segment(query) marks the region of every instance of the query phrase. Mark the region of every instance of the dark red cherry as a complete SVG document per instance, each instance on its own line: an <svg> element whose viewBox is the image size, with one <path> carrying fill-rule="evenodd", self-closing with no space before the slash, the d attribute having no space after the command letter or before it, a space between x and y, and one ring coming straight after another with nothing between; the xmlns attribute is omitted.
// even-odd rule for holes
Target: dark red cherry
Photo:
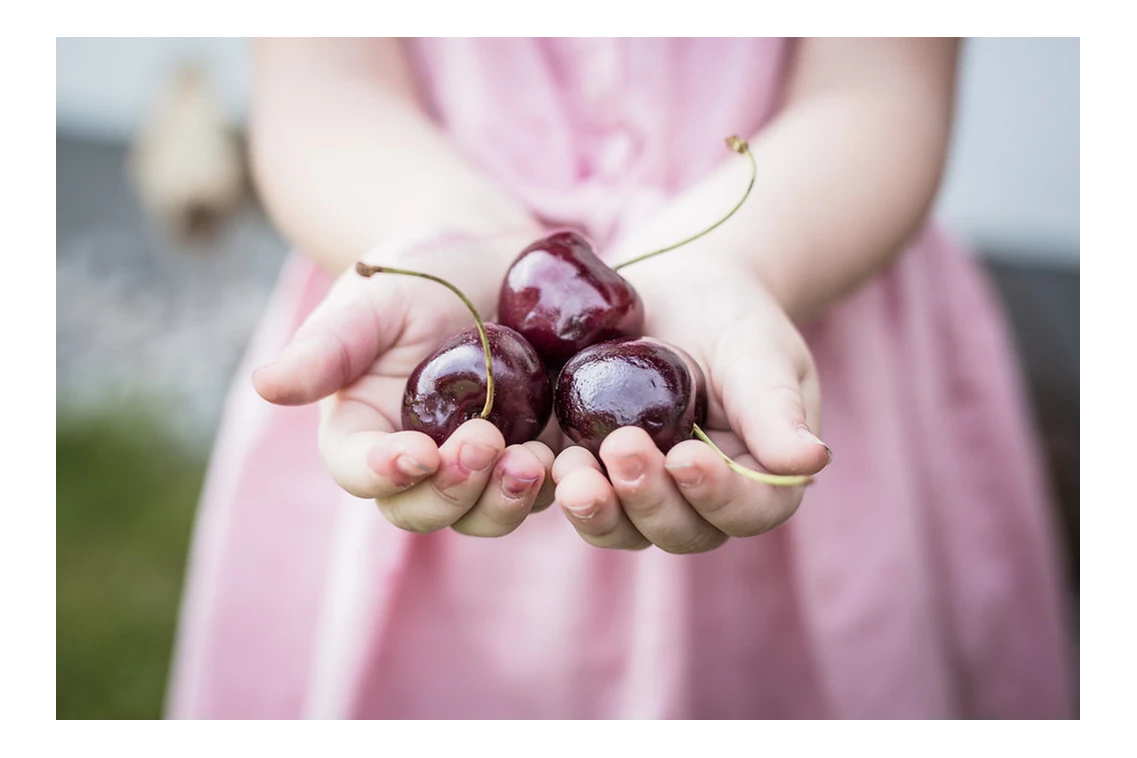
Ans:
<svg viewBox="0 0 1137 758"><path fill-rule="evenodd" d="M417 366L408 379L403 399L402 416L403 429L422 431L440 445L464 422L480 416L486 400L486 365L484 348L477 330L472 328L451 338ZM518 444L535 439L543 430L551 416L552 390L546 369L533 347L516 331L495 323L486 323L485 327L490 346L495 391L492 408L487 419L501 431L507 445Z"/></svg>
<svg viewBox="0 0 1137 758"><path fill-rule="evenodd" d="M659 449L665 453L677 443L691 438L695 424L704 424L707 405L705 378L702 371L686 352L651 338L625 338L595 344L582 350L568 361L559 375L554 394L555 414L562 431L574 442L597 454L606 436L622 426L637 426L647 431Z"/></svg>
<svg viewBox="0 0 1137 758"><path fill-rule="evenodd" d="M643 303L631 284L597 256L591 243L582 235L573 231L561 231L536 241L520 253L507 271L499 296L498 321L516 330L529 341L549 366L559 368L574 355L590 345L619 337L638 337L642 335L644 316Z"/></svg>
<svg viewBox="0 0 1137 758"><path fill-rule="evenodd" d="M725 216L699 232L665 247L638 255L611 267L599 259L591 243L580 233L568 230L554 233L533 243L519 254L507 272L499 295L498 322L514 329L528 339L551 369L558 369L574 355L589 345L620 337L640 337L643 333L644 314L642 302L632 285L618 273L619 269L687 245L723 224L741 207L752 190L756 174L756 162L746 141L734 135L726 139L728 149L749 158L750 181L742 198Z"/></svg>

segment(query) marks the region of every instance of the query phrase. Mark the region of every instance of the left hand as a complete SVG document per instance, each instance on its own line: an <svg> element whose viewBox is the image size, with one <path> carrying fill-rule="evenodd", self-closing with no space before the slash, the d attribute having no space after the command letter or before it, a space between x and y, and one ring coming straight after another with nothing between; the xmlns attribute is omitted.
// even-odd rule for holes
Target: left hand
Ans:
<svg viewBox="0 0 1137 758"><path fill-rule="evenodd" d="M651 260L622 270L641 293L646 306L646 334L686 349L702 367L708 380L708 418L706 432L724 452L741 465L780 474L816 474L830 462L831 452L813 433L820 431L820 390L813 360L803 339L782 308L760 283L708 249L700 249L697 266L679 257L696 254L696 250L672 252L675 258L662 266ZM694 439L677 444L665 456L642 429L626 426L608 435L599 452L611 479L605 477L596 458L582 447L568 447L557 456L551 473L556 484L556 501L584 540L603 548L640 549L653 544L670 553L699 553L717 548L730 537L747 537L771 530L791 517L803 498L804 486L778 487L751 480L731 470L723 459L706 444Z"/></svg>

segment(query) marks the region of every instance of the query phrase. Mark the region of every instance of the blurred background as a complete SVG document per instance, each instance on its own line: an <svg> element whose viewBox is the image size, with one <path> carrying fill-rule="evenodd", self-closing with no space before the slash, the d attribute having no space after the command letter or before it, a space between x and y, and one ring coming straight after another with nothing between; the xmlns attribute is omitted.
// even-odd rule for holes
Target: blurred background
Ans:
<svg viewBox="0 0 1137 758"><path fill-rule="evenodd" d="M244 171L242 133L250 88L246 44L242 39L190 38L58 39L57 45L57 718L154 718L160 715L192 519L225 393L287 249L259 208ZM1077 602L1079 450L1079 40L975 38L964 44L954 145L936 213L954 232L970 242L997 284L1016 335L1054 488L1054 516L1068 551L1070 591Z"/></svg>

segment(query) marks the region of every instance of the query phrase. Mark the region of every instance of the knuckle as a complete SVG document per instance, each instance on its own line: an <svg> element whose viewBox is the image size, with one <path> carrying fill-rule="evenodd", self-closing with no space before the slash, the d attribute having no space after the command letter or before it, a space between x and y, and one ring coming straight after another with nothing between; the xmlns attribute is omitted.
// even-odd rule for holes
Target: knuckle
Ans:
<svg viewBox="0 0 1137 758"><path fill-rule="evenodd" d="M598 548L611 549L638 549L651 544L637 531L617 521L614 525L602 529L589 532L581 531L581 536L590 544Z"/></svg>
<svg viewBox="0 0 1137 758"><path fill-rule="evenodd" d="M479 536L479 538L497 538L513 532L521 523L524 517L506 521L498 516L485 513L471 517L458 519L451 528L456 532L468 536Z"/></svg>
<svg viewBox="0 0 1137 758"><path fill-rule="evenodd" d="M533 496L519 500L509 500L503 499L498 508L488 508L490 517L496 524L511 531L517 528L531 512Z"/></svg>
<svg viewBox="0 0 1137 758"><path fill-rule="evenodd" d="M524 520L528 513L528 509L524 507L524 503L514 503L506 501L480 510L476 519L470 519L471 522L476 522L479 533L485 536L504 536L516 530ZM463 523L467 519L462 519L458 523Z"/></svg>
<svg viewBox="0 0 1137 758"><path fill-rule="evenodd" d="M689 501L693 508L700 514L704 516L716 516L722 513L728 506L730 502L728 498L722 496L717 493L712 491L703 493L701 497L690 497Z"/></svg>
<svg viewBox="0 0 1137 758"><path fill-rule="evenodd" d="M652 543L642 536L620 535L610 539L600 539L585 537L586 541L598 548L612 550L628 550L637 551L649 547Z"/></svg>
<svg viewBox="0 0 1137 758"><path fill-rule="evenodd" d="M631 486L620 486L616 488L622 505L626 511L639 517L649 517L660 513L666 506L666 500L660 494L649 492L643 484Z"/></svg>
<svg viewBox="0 0 1137 758"><path fill-rule="evenodd" d="M660 548L666 552L679 555L696 554L710 551L722 545L727 540L727 535L717 530L701 530L692 534L685 535L665 543L656 543Z"/></svg>
<svg viewBox="0 0 1137 758"><path fill-rule="evenodd" d="M622 548L622 549L634 551L638 551L645 550L653 544L651 541L641 535L630 541L631 542Z"/></svg>
<svg viewBox="0 0 1137 758"><path fill-rule="evenodd" d="M377 500L377 506L384 517L393 525L401 530L417 534L429 534L440 530L450 525L451 521L428 513L413 514L408 511L414 510L404 505L393 505Z"/></svg>
<svg viewBox="0 0 1137 758"><path fill-rule="evenodd" d="M478 538L494 538L504 536L511 532L516 527L504 528L499 524L489 519L474 518L472 519L461 519L450 526L452 530L463 535Z"/></svg>
<svg viewBox="0 0 1137 758"><path fill-rule="evenodd" d="M779 522L774 512L766 508L761 508L748 512L744 512L743 516L726 524L723 531L730 536L742 538L756 536L772 530Z"/></svg>
<svg viewBox="0 0 1137 758"><path fill-rule="evenodd" d="M431 489L436 498L441 501L452 507L469 508L477 496L472 497L468 487L461 485L443 489L432 483Z"/></svg>
<svg viewBox="0 0 1137 758"><path fill-rule="evenodd" d="M783 504L767 504L761 507L751 509L746 513L744 505L739 504L739 511L745 514L740 518L732 520L721 527L722 531L731 537L752 537L771 531L785 523L795 513L799 497Z"/></svg>

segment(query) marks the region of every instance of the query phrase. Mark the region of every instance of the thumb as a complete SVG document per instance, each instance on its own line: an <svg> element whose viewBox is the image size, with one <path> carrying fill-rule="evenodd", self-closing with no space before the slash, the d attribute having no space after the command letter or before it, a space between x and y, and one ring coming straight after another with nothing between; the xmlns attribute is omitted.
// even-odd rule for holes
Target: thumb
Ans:
<svg viewBox="0 0 1137 758"><path fill-rule="evenodd" d="M727 381L722 394L723 408L730 426L760 465L775 474L814 475L829 464L832 452L815 433L819 420L820 395L816 377L811 370L801 377L790 360L775 361L748 356L735 361L731 377L739 377L735 382Z"/></svg>
<svg viewBox="0 0 1137 758"><path fill-rule="evenodd" d="M340 276L324 300L310 315L277 360L254 371L252 381L255 389L266 401L281 405L301 405L316 402L358 379L377 358L396 341L402 321L398 296L377 297L366 289L376 284L350 270Z"/></svg>

